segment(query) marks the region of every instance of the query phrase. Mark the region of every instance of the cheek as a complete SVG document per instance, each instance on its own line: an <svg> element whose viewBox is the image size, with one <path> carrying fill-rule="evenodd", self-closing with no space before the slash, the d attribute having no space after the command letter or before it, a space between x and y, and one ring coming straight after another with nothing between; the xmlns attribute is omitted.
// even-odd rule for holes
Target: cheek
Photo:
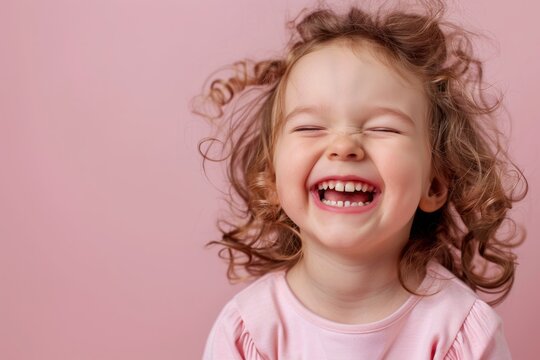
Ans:
<svg viewBox="0 0 540 360"><path fill-rule="evenodd" d="M274 167L276 171L276 181L280 182L283 178L289 185L291 182L296 184L298 181L302 180L302 176L305 176L306 170L309 166L310 161L309 156L309 151L306 151L306 147L299 145L299 142L283 141L276 149L274 159Z"/></svg>
<svg viewBox="0 0 540 360"><path fill-rule="evenodd" d="M295 159L287 156L287 152L285 148L282 146L276 150L274 161L274 165L276 181L276 189L279 200L282 206L286 205L291 196L290 191L291 186L295 181L294 173L287 170L294 167Z"/></svg>
<svg viewBox="0 0 540 360"><path fill-rule="evenodd" d="M307 179L311 169L310 166L311 162L306 151L302 151L296 146L292 146L286 142L282 142L276 150L274 158L274 166L276 174L276 189L280 204L283 209L292 220L298 224L298 215L305 211L305 206L307 198L309 194L306 188Z"/></svg>
<svg viewBox="0 0 540 360"><path fill-rule="evenodd" d="M306 211L305 206L306 192L298 187L293 185L294 180L291 175L291 172L286 172L280 176L276 176L276 188L277 196L280 206L287 215L296 225L301 226L304 212Z"/></svg>
<svg viewBox="0 0 540 360"><path fill-rule="evenodd" d="M303 162L296 156L287 156L284 153L282 159L278 158L275 165L276 177L276 189L281 200L287 200L284 196L290 197L296 195L298 196L303 192L299 189L305 187L306 173L305 166L303 166Z"/></svg>
<svg viewBox="0 0 540 360"><path fill-rule="evenodd" d="M425 154L420 147L410 144L406 147L402 147L397 151L388 150L380 154L380 161L375 161L378 165L378 169L385 182L386 187L399 190L399 195L404 200L408 198L415 199L419 197L426 183L429 179L430 169L429 155Z"/></svg>

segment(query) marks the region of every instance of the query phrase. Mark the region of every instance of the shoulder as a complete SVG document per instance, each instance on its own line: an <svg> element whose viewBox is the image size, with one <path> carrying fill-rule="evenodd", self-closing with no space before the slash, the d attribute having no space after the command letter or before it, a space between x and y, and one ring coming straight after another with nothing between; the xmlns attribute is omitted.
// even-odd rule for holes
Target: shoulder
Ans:
<svg viewBox="0 0 540 360"><path fill-rule="evenodd" d="M427 273L433 280L429 291L435 291L435 294L422 299L423 306L431 309L432 319L441 332L441 346L439 350L445 354L445 359L510 359L510 354L502 330L502 320L492 307L478 297L476 293L449 271L440 265L431 265Z"/></svg>
<svg viewBox="0 0 540 360"><path fill-rule="evenodd" d="M272 272L265 275L255 281L237 294L235 296L232 300L238 307L241 313L247 316L254 312L256 313L260 312L262 308L275 306L275 297L284 279L285 274L282 270L278 272Z"/></svg>
<svg viewBox="0 0 540 360"><path fill-rule="evenodd" d="M421 292L428 295L422 299L422 303L426 306L435 308L451 310L455 316L459 314L462 320L466 317L470 310L479 299L476 293L447 269L438 263L433 262L428 265L425 284L424 282Z"/></svg>
<svg viewBox="0 0 540 360"><path fill-rule="evenodd" d="M512 359L503 332L501 319L489 305L479 299L474 305L459 331L446 355L445 359L449 360L468 359Z"/></svg>
<svg viewBox="0 0 540 360"><path fill-rule="evenodd" d="M283 278L283 273L270 273L260 278L235 295L224 307L215 322L206 343L204 359L237 359L260 359L259 348L267 346L262 340L273 338L267 334L260 334L261 331L269 331L277 326L279 315L278 306L275 301L278 283ZM264 327L257 326L265 323Z"/></svg>

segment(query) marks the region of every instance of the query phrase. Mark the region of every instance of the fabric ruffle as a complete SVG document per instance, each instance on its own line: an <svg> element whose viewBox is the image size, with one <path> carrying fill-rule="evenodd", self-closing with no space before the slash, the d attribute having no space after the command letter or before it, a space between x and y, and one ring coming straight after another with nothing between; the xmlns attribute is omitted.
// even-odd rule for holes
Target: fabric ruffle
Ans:
<svg viewBox="0 0 540 360"><path fill-rule="evenodd" d="M500 318L488 304L482 301L477 300L468 315L444 359L446 360L493 359L502 360L511 359L511 355L508 351L502 329L502 323Z"/></svg>

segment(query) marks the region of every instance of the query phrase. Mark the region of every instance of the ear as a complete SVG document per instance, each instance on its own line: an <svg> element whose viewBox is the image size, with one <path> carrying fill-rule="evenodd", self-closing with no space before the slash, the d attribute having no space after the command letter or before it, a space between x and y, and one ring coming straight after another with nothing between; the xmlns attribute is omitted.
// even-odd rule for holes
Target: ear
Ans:
<svg viewBox="0 0 540 360"><path fill-rule="evenodd" d="M434 177L431 182L429 187L426 189L426 193L422 196L419 203L419 207L422 211L430 213L435 211L441 208L445 203L447 199L448 195L448 187L445 181L442 180L438 177Z"/></svg>

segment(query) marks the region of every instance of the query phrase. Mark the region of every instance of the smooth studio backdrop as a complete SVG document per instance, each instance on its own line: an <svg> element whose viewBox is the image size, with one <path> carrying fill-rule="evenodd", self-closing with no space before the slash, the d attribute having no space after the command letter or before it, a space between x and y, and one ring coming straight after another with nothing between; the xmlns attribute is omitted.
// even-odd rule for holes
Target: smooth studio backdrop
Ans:
<svg viewBox="0 0 540 360"><path fill-rule="evenodd" d="M168 0L1 0L0 5L0 358L8 360L111 359L200 359L206 336L222 305L240 288L227 285L224 264L218 260L215 249L205 250L203 244L218 237L214 222L222 207L219 191L204 177L195 145L210 130L203 120L189 113L189 100L198 93L210 72L244 57L261 58L278 54L288 38L284 23L312 0L212 0L196 1ZM480 48L486 60L486 78L506 94L506 104L513 118L510 140L511 153L528 177L531 187L528 198L514 209L517 220L527 226L528 240L518 251L520 258L515 287L509 299L498 309L515 359L531 359L540 352L536 329L539 322L540 233L537 186L540 182L539 157L540 31L537 15L540 7L535 1L501 1L479 0L456 2L456 13L466 26L497 40ZM215 168L209 172L213 183L221 185L220 170Z"/></svg>

